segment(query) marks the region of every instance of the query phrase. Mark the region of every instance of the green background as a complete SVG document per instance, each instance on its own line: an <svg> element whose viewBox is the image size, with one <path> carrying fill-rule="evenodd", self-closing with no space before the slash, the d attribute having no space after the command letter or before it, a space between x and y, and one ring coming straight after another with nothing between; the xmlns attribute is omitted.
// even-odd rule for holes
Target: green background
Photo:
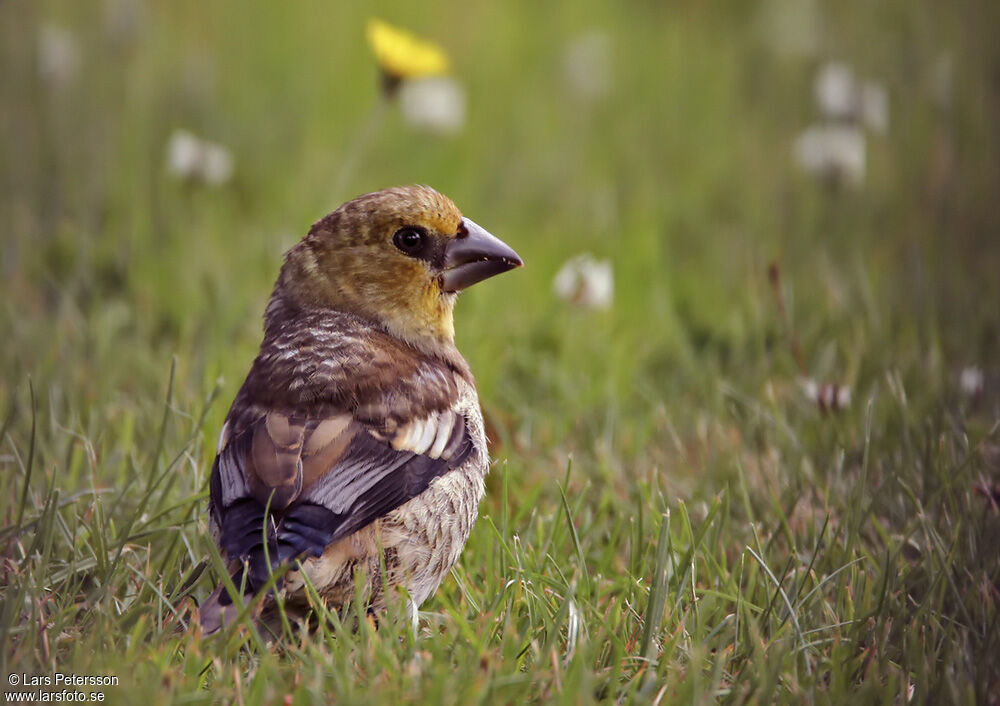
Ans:
<svg viewBox="0 0 1000 706"><path fill-rule="evenodd" d="M117 674L123 685L102 690L114 702L380 703L389 699L443 703L551 701L902 702L971 703L997 694L1000 520L989 494L1000 480L1000 47L1000 6L986 2L728 2L378 3L368 7L322 2L8 2L0 3L0 371L0 473L10 491L0 502L3 672ZM497 443L482 516L457 569L427 604L416 636L403 623L353 630L350 621L267 648L245 632L205 641L174 627L218 581L204 514L215 435L261 340L261 315L284 253L319 218L356 193L407 182L431 184L521 254L527 266L463 293L456 312L457 343L472 365ZM467 121L461 134L438 138L411 130L394 104L372 125L380 78L363 33L370 15L406 27L444 47L467 94ZM859 189L805 175L792 158L795 137L821 118L812 96L816 71L831 58L884 85L891 105L888 132L867 134L867 172ZM233 180L218 188L177 180L165 169L167 140L176 128L225 145L236 160ZM584 311L554 296L551 280L564 261L584 251L612 261L615 303L606 311ZM587 31L606 37L610 81L606 96L583 98L566 82L566 45ZM40 72L40 38L49 26L69 31L77 45L77 71L60 83ZM801 392L802 377L851 388L848 408L826 413ZM970 366L984 373L981 390L963 394L959 377ZM767 273L776 262L784 314Z"/></svg>

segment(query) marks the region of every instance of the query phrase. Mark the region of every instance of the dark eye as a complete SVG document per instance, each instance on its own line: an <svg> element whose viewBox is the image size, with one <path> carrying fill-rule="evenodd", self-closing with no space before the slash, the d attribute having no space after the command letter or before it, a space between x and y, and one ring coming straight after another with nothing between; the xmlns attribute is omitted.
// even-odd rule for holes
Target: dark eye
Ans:
<svg viewBox="0 0 1000 706"><path fill-rule="evenodd" d="M394 243L399 250L408 255L414 256L420 254L427 242L427 238L424 232L417 228L409 227L404 227L396 232L393 239Z"/></svg>

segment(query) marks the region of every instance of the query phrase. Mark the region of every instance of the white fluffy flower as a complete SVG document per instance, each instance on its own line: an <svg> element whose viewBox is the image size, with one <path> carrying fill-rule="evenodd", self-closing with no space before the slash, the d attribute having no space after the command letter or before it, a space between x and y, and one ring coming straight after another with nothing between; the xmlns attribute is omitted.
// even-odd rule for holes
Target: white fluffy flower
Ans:
<svg viewBox="0 0 1000 706"><path fill-rule="evenodd" d="M194 178L200 168L200 141L192 134L183 130L177 130L170 136L167 146L167 169L172 175L183 178Z"/></svg>
<svg viewBox="0 0 1000 706"><path fill-rule="evenodd" d="M81 62L81 54L79 45L74 35L67 30L51 25L44 25L39 29L37 51L38 70L41 78L47 83L57 88L67 85L75 78L79 71Z"/></svg>
<svg viewBox="0 0 1000 706"><path fill-rule="evenodd" d="M888 93L883 85L873 80L861 81L857 79L852 68L847 64L839 62L828 62L822 66L816 76L814 87L814 95L818 108L825 118L831 121L860 123L869 129L879 133L886 133L889 125L889 98Z"/></svg>
<svg viewBox="0 0 1000 706"><path fill-rule="evenodd" d="M225 183L231 178L233 172L233 158L227 149L218 144L202 142L202 155L201 176L207 184L218 186Z"/></svg>
<svg viewBox="0 0 1000 706"><path fill-rule="evenodd" d="M461 130L465 123L466 111L466 99L464 89L455 79L445 76L432 76L428 77L403 81L399 91L400 107L405 121L415 128L438 134L454 134Z"/></svg>
<svg viewBox="0 0 1000 706"><path fill-rule="evenodd" d="M566 83L577 96L589 100L593 100L605 97L609 92L612 82L611 59L611 40L605 32L595 30L576 36L567 43L562 55L563 72Z"/></svg>
<svg viewBox="0 0 1000 706"><path fill-rule="evenodd" d="M820 383L810 377L798 380L804 396L810 401L817 405L821 411L838 411L849 407L851 403L851 389L846 386L840 386L830 383Z"/></svg>
<svg viewBox="0 0 1000 706"><path fill-rule="evenodd" d="M612 263L606 260L597 260L589 254L582 254L569 259L557 273L553 282L554 291L561 298L584 308L593 309L609 309L613 301L614 281Z"/></svg>
<svg viewBox="0 0 1000 706"><path fill-rule="evenodd" d="M975 366L969 366L962 370L959 377L959 384L962 391L967 397L974 397L982 392L984 385L984 375L981 369Z"/></svg>
<svg viewBox="0 0 1000 706"><path fill-rule="evenodd" d="M186 180L203 182L210 185L216 186L226 183L232 176L234 169L233 159L229 151L221 145L200 139L186 130L176 130L171 136L167 145L167 171L175 177Z"/></svg>
<svg viewBox="0 0 1000 706"><path fill-rule="evenodd" d="M796 161L804 171L819 177L845 181L855 186L860 186L864 181L866 165L866 150L865 135L859 128L848 125L831 124L813 126L800 133L794 144L794 153Z"/></svg>
<svg viewBox="0 0 1000 706"><path fill-rule="evenodd" d="M833 120L849 120L855 116L857 103L857 90L853 71L848 65L837 62L828 62L818 71L814 84L814 96L820 112L827 118Z"/></svg>

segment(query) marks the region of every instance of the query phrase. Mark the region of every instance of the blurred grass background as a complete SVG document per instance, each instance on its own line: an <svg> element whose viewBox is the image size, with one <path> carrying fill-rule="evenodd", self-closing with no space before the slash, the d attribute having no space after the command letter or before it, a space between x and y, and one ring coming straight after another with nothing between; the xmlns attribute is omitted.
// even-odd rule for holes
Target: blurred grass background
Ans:
<svg viewBox="0 0 1000 706"><path fill-rule="evenodd" d="M342 701L661 701L917 701L996 703L1000 523L991 493L1000 480L1000 62L998 5L985 2L654 2L467 5L458 2L348 4L41 0L0 4L1 219L0 470L12 493L1 502L4 672L114 673L127 684L104 691L112 701ZM463 294L457 310L457 341L477 375L483 404L498 436L488 498L460 567L426 608L421 635L341 631L274 652L240 638L211 642L172 633L176 619L215 584L204 512L215 434L260 342L262 311L284 252L320 217L357 193L405 182L431 184L521 254L528 267ZM377 69L363 35L368 17L379 16L441 44L468 96L462 132L444 138L413 131L393 105L366 145L356 145L380 93ZM890 105L888 131L867 133L864 184L835 183L803 172L793 159L796 135L821 119L813 97L816 72L831 59L884 86ZM217 188L178 180L166 170L168 139L179 128L226 146L235 162L233 178ZM552 279L563 262L583 251L612 262L616 285L610 310L585 311L553 295ZM587 33L606 43L607 91L584 97L566 80L567 47ZM800 389L802 376L851 389L849 408L826 414ZM43 48L53 32L71 42L69 65L52 70ZM767 277L777 262L786 318ZM340 186L340 167L356 146L361 157ZM965 393L959 380L971 369L982 381ZM793 335L802 347L805 371L790 353Z"/></svg>

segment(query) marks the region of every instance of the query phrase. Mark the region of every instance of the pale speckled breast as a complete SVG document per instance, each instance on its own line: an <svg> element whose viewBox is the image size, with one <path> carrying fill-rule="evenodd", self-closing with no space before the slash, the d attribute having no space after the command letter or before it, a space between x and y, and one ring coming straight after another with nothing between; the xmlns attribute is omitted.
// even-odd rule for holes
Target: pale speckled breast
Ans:
<svg viewBox="0 0 1000 706"><path fill-rule="evenodd" d="M461 379L456 409L465 415L474 450L463 465L433 480L425 491L361 530L330 545L321 557L306 560L303 565L313 584L332 610L351 602L355 587L354 573L360 570L366 574L364 600L374 609L383 608L386 602L383 586L388 587L391 596L395 587L404 587L417 607L433 594L446 574L457 561L474 525L485 490L485 478L489 464L483 420L475 389ZM286 596L292 600L302 595L302 577L291 571L286 577ZM384 549L385 579L381 576L380 546Z"/></svg>

